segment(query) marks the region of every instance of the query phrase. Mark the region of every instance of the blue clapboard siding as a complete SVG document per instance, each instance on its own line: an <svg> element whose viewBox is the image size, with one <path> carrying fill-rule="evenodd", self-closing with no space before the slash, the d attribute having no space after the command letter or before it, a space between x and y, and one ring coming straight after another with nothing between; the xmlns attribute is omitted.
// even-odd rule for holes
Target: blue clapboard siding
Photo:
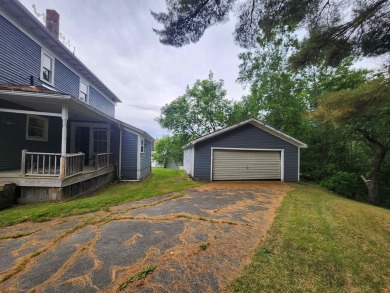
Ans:
<svg viewBox="0 0 390 293"><path fill-rule="evenodd" d="M122 159L121 166L121 179L128 180L137 180L137 158L138 140L138 136L132 133L122 130L122 144L121 153L122 151L121 158Z"/></svg>
<svg viewBox="0 0 390 293"><path fill-rule="evenodd" d="M62 122L59 117L48 117L48 142L40 141L26 140L26 121L27 115L23 114L17 114L0 112L0 171L13 170L19 170L21 167L21 153L23 149L26 149L33 152L52 152L61 153L61 136ZM32 110L6 101L0 100L0 107L23 110Z"/></svg>
<svg viewBox="0 0 390 293"><path fill-rule="evenodd" d="M110 116L114 117L115 115L115 105L109 101L99 92L94 88L91 85L89 88L89 104L99 110Z"/></svg>
<svg viewBox="0 0 390 293"><path fill-rule="evenodd" d="M141 170L141 179L144 178L150 174L151 170L151 149L152 145L150 141L145 139L145 148L144 153L141 153L140 158L141 162L140 166Z"/></svg>
<svg viewBox="0 0 390 293"><path fill-rule="evenodd" d="M250 124L247 124L230 131L196 144L195 147L194 170L194 178L201 180L210 180L211 164L211 147L247 148L270 149L284 149L284 181L298 181L298 147L291 144L277 137Z"/></svg>
<svg viewBox="0 0 390 293"><path fill-rule="evenodd" d="M40 77L41 63L41 47L12 24L0 15L0 83L5 84L30 85L30 76L34 76L34 85L41 85ZM58 60L55 58L54 79L54 87L60 91L78 98L79 94L79 88L80 80L79 76ZM99 92L90 85L89 92L89 104L104 113L113 117L115 114L115 105L109 101Z"/></svg>
<svg viewBox="0 0 390 293"><path fill-rule="evenodd" d="M56 59L55 63L54 86L62 92L63 92L73 96L77 98L79 97L79 89L80 79L78 75L77 75L62 63Z"/></svg>
<svg viewBox="0 0 390 293"><path fill-rule="evenodd" d="M0 83L7 84L28 85L30 82L30 76L33 76L37 82L40 76L41 54L41 47L38 45L27 36L1 16L0 17Z"/></svg>

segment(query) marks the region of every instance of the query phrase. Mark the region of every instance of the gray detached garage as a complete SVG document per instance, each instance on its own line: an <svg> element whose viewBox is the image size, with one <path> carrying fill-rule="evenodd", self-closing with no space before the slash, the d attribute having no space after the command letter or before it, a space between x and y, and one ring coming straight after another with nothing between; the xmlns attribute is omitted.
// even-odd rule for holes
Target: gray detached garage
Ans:
<svg viewBox="0 0 390 293"><path fill-rule="evenodd" d="M306 144L255 119L250 119L196 139L188 143L184 148L184 169L193 179L210 181L223 180L266 180L299 181L300 152L300 148L307 148Z"/></svg>

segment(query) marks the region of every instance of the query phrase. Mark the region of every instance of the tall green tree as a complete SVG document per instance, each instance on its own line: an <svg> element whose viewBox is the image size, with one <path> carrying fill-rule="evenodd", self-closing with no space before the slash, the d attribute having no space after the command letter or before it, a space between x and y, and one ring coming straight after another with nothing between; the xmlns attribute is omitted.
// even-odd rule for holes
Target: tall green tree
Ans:
<svg viewBox="0 0 390 293"><path fill-rule="evenodd" d="M166 0L167 8L167 13L158 13L152 12L153 17L163 25L163 29L154 29L163 44L179 47L199 40L206 29L215 24L226 22L229 18L229 14L233 11L237 12L238 19L234 35L237 43L241 46L247 48L254 47L259 37L269 40L273 38L275 26L287 27L292 31L303 28L307 32L306 37L302 40L300 48L291 60L295 67L300 67L320 60L329 65L336 66L347 56L378 56L390 52L390 0L343 0L339 1L317 0L223 0Z"/></svg>
<svg viewBox="0 0 390 293"><path fill-rule="evenodd" d="M381 173L381 167L390 149L390 79L379 78L363 84L351 90L343 90L329 94L319 101L319 107L312 113L312 117L321 122L328 122L340 127L348 128L356 134L366 145L370 151L371 159L370 181L366 183L368 188L369 200L377 205L380 201L379 180Z"/></svg>
<svg viewBox="0 0 390 293"><path fill-rule="evenodd" d="M307 110L308 88L308 80L304 71L298 72L292 70L288 62L288 58L297 49L297 41L294 35L289 33L283 29L279 29L279 33L272 42L259 41L257 47L253 50L240 54L239 58L241 61L238 81L245 86L249 86L250 90L249 95L243 97L244 106L250 116L258 118L276 128L293 135L297 135L301 129L303 116Z"/></svg>
<svg viewBox="0 0 390 293"><path fill-rule="evenodd" d="M230 121L229 116L231 109L232 102L226 98L226 91L223 87L223 80L216 81L211 71L207 80L197 80L192 87L187 86L185 93L174 100L170 103L162 107L160 116L156 119L162 127L171 131L175 134L185 134L189 138L197 137L217 130L228 125Z"/></svg>
<svg viewBox="0 0 390 293"><path fill-rule="evenodd" d="M366 163L367 160L366 151L347 130L338 128L334 124L322 121L318 121L310 119L305 114L304 119L304 129L299 137L311 147L302 151L301 169L303 173L301 177L319 182L339 171L354 173L358 173L367 168ZM334 68L324 66L311 68L306 71L308 95L307 104L309 112L315 110L318 106L318 102L322 96L334 92L353 89L368 81L369 78L372 73L368 70L356 69L351 68L352 60L348 59L342 62L338 67Z"/></svg>
<svg viewBox="0 0 390 293"><path fill-rule="evenodd" d="M183 152L182 147L188 140L186 136L180 135L175 135L171 136L165 135L164 136L156 140L154 153L153 151L152 156L153 159L157 164L166 168L173 163L182 164L183 160Z"/></svg>

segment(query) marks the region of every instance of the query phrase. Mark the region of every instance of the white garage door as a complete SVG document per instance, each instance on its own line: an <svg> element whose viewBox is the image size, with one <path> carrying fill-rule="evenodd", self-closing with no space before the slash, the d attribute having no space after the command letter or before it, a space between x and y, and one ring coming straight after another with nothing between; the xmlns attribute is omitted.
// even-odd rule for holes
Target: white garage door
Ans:
<svg viewBox="0 0 390 293"><path fill-rule="evenodd" d="M245 180L268 179L281 179L281 151L259 151L237 150L213 150L212 180Z"/></svg>

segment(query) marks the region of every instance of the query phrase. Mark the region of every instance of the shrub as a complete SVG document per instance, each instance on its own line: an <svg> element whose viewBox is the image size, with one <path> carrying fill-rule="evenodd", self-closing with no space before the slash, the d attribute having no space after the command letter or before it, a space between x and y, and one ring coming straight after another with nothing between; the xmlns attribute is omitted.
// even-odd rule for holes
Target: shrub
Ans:
<svg viewBox="0 0 390 293"><path fill-rule="evenodd" d="M356 174L346 172L338 171L333 175L321 181L320 185L338 194L351 198L355 198L359 195L365 194L364 189Z"/></svg>

